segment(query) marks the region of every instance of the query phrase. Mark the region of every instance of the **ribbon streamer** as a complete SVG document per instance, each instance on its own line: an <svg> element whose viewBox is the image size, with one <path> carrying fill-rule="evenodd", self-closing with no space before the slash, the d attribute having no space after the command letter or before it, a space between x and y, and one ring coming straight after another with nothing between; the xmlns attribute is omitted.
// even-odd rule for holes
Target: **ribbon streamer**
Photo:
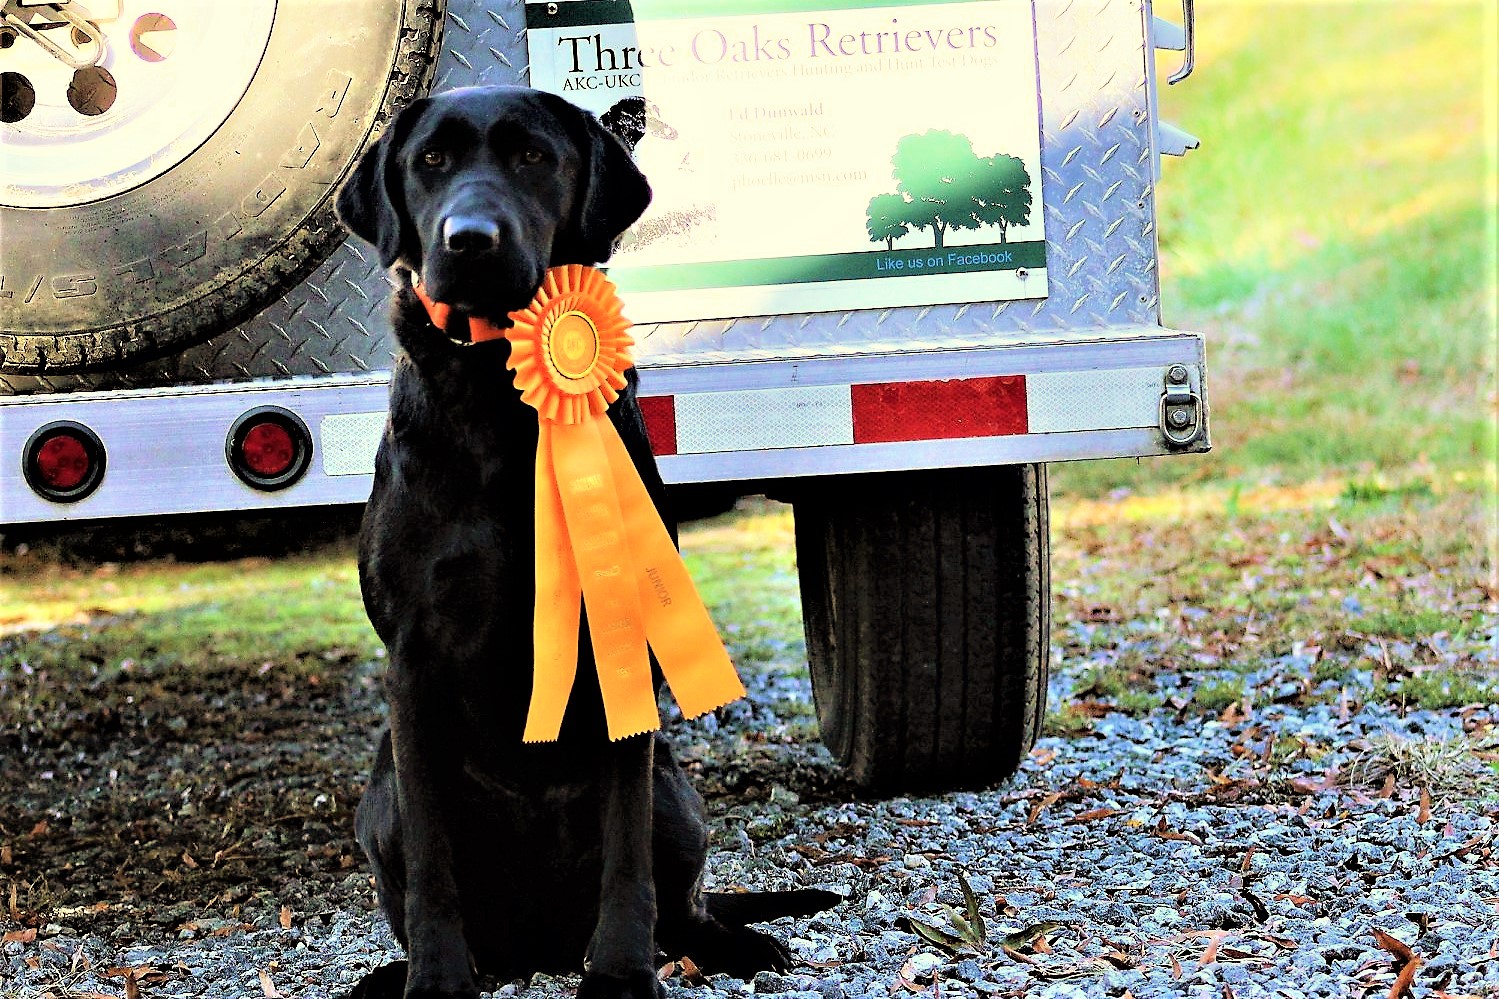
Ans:
<svg viewBox="0 0 1499 999"><path fill-rule="evenodd" d="M585 606L610 739L619 739L660 728L648 650L653 650L674 697L687 718L707 713L746 694L680 556L612 422L603 415L625 385L632 342L612 281L592 267L568 265L550 269L530 307L511 314L512 327L504 330L470 316L470 336L475 342L504 336L512 342L508 365L524 400L538 411L539 433L536 462L536 592L533 689L523 740L528 743L557 740L576 673L581 610ZM452 311L415 288L437 328L445 330Z"/></svg>

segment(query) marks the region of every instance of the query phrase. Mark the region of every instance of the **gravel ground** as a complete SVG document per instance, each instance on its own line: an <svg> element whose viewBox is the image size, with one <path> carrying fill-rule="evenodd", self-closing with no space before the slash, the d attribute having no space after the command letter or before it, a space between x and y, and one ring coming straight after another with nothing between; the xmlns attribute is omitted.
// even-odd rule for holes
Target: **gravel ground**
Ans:
<svg viewBox="0 0 1499 999"><path fill-rule="evenodd" d="M1474 752L1415 766L1420 747L1464 746L1472 732L1493 731L1492 708L1396 714L1378 704L1235 704L1220 715L1192 714L1170 703L1141 717L1102 713L1088 736L1044 739L1014 781L985 792L861 802L820 746L806 738L809 685L787 671L747 676L752 698L703 723L672 723L679 749L709 799L716 850L709 859L711 885L826 886L846 894L849 902L827 914L773 925L802 963L790 974L694 983L671 965L668 993L704 997L771 994L813 999L922 993L933 997L1088 996L1337 997L1393 994L1399 970L1417 961L1410 996L1499 996L1499 805L1490 764ZM8 999L91 997L338 997L368 969L398 955L373 902L362 860L346 860L347 831L333 829L325 848L308 839L307 855L330 854L327 865L260 877L270 891L235 890L163 911L59 905L41 927L5 920L0 992ZM379 708L371 693L373 664L352 668L342 706L366 723ZM544 977L501 986L495 995L567 996L577 979ZM1053 704L1071 696L1080 664L1063 661L1053 682ZM1291 655L1253 686L1266 691L1299 668ZM257 750L268 761L300 751L271 739ZM209 765L199 756L173 755L167 769ZM150 758L135 761L142 781L162 768ZM356 741L349 754L367 753L354 725L337 737ZM309 805L347 817L349 801ZM966 918L965 881L982 921ZM81 806L73 799L52 805L56 815ZM1294 752L1296 745L1332 747L1318 754ZM1179 679L1168 673L1156 678L1166 692Z"/></svg>

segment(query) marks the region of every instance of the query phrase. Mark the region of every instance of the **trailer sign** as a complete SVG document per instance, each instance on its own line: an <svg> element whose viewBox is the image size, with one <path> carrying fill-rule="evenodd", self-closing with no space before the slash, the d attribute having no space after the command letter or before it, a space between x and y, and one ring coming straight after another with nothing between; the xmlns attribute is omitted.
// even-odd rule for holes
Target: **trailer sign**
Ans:
<svg viewBox="0 0 1499 999"><path fill-rule="evenodd" d="M531 83L591 109L632 146L656 193L651 209L624 239L610 269L634 321L642 323L1045 298L1048 294L1042 189L1035 17L1031 0L877 3L836 0L732 0L714 5L712 17L679 0L564 0L526 4Z"/></svg>

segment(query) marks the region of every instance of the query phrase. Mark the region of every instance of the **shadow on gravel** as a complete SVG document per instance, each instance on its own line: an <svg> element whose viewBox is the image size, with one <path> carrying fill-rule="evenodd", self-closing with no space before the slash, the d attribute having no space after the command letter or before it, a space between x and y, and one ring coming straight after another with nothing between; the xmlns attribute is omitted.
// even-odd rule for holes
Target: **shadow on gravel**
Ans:
<svg viewBox="0 0 1499 999"><path fill-rule="evenodd" d="M149 647L120 662L95 638L122 619L98 618L42 632L0 637L0 871L0 910L14 922L52 934L95 934L124 945L163 938L208 938L375 908L366 861L353 838L354 815L384 716L378 661L348 651L264 661L206 656L188 670ZM745 680L759 694L703 721L666 721L679 755L717 820L752 803L769 816L750 835L774 835L800 804L853 801L858 795L805 721L811 691L805 678L757 665ZM799 701L800 723L777 716L774 704ZM345 536L327 550L334 561L354 558ZM85 548L57 546L54 556L78 558Z"/></svg>
<svg viewBox="0 0 1499 999"><path fill-rule="evenodd" d="M378 685L371 665L331 660L314 668L234 665L185 673L162 667L94 668L63 676L14 668L0 685L0 799L8 805L0 822L0 896L12 919L27 925L55 924L119 939L147 937L153 929L186 938L229 931L242 925L274 926L284 905L299 913L370 905L368 882L353 834L353 813L372 754L372 734L380 723Z"/></svg>

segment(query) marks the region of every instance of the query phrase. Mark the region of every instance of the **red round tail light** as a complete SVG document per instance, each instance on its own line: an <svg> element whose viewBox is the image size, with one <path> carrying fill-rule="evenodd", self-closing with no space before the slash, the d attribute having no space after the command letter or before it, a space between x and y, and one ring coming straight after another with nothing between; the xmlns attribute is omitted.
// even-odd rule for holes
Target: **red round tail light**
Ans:
<svg viewBox="0 0 1499 999"><path fill-rule="evenodd" d="M226 443L226 455L231 468L242 481L253 488L270 491L286 488L300 479L309 465L312 452L312 441L304 423L294 414L278 407L261 407L246 413L237 419L231 428Z"/></svg>
<svg viewBox="0 0 1499 999"><path fill-rule="evenodd" d="M58 421L42 427L32 434L25 447L23 457L23 470L27 483L37 494L50 501L62 503L77 502L92 493L102 480L105 468L105 452L99 437L87 427L71 421Z"/></svg>

